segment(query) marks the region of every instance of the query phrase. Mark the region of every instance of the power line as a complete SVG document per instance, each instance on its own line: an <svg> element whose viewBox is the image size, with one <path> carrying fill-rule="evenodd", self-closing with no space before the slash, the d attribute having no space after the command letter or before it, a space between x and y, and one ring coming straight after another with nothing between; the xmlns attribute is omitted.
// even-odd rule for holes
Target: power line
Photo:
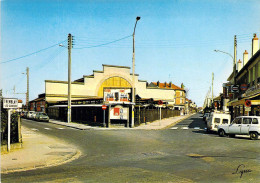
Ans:
<svg viewBox="0 0 260 183"><path fill-rule="evenodd" d="M48 47L34 52L20 57L12 59L2 62L0 62L0 64L2 64L14 61L20 59L27 57L32 55L46 50L58 45L66 41L67 40L60 42L55 44Z"/></svg>
<svg viewBox="0 0 260 183"><path fill-rule="evenodd" d="M126 36L122 38L109 42L97 45L84 47L76 48L73 49L78 49L91 48L98 47L110 44L123 40L128 38L132 36L133 35L128 35L130 36Z"/></svg>

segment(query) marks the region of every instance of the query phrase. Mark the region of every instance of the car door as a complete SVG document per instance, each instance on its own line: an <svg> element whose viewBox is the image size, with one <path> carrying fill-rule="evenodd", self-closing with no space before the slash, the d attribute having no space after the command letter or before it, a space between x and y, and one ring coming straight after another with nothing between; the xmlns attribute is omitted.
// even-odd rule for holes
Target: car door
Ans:
<svg viewBox="0 0 260 183"><path fill-rule="evenodd" d="M241 127L241 134L248 134L249 133L249 129L252 122L252 118L248 118L247 117L243 118L243 119Z"/></svg>
<svg viewBox="0 0 260 183"><path fill-rule="evenodd" d="M229 133L232 134L240 134L241 130L241 128L242 118L235 118L235 119L229 127Z"/></svg>

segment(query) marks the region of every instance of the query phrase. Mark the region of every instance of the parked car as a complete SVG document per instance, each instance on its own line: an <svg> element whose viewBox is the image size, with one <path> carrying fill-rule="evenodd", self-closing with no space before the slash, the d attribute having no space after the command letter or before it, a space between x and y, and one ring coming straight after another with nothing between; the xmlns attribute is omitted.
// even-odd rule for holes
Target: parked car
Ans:
<svg viewBox="0 0 260 183"><path fill-rule="evenodd" d="M217 132L218 130L218 126L222 124L230 124L231 120L231 115L227 113L219 112L221 111L214 111L216 112L212 112L210 116L207 120L207 131L213 131Z"/></svg>
<svg viewBox="0 0 260 183"><path fill-rule="evenodd" d="M34 117L33 117L35 113L35 111L29 111L27 114L27 118L30 119L34 119Z"/></svg>
<svg viewBox="0 0 260 183"><path fill-rule="evenodd" d="M44 121L49 122L49 118L47 114L43 112L38 112L36 115L35 120L40 121Z"/></svg>
<svg viewBox="0 0 260 183"><path fill-rule="evenodd" d="M220 125L218 127L218 135L222 137L228 135L234 137L236 136L234 135L250 135L250 139L254 140L258 139L258 137L260 133L260 117L258 116L241 116L235 118L230 125L226 124Z"/></svg>

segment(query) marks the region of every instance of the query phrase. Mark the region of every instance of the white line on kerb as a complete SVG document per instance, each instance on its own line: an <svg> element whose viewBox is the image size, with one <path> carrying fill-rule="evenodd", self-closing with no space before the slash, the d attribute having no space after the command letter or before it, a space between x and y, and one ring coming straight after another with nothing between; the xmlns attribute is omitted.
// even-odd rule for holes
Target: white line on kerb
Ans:
<svg viewBox="0 0 260 183"><path fill-rule="evenodd" d="M173 127L170 129L178 129L178 127Z"/></svg>
<svg viewBox="0 0 260 183"><path fill-rule="evenodd" d="M49 128L45 128L43 129L50 130L50 128Z"/></svg>
<svg viewBox="0 0 260 183"><path fill-rule="evenodd" d="M193 129L200 129L200 127L196 127Z"/></svg>
<svg viewBox="0 0 260 183"><path fill-rule="evenodd" d="M30 129L34 131L40 131L38 129L32 128Z"/></svg>
<svg viewBox="0 0 260 183"><path fill-rule="evenodd" d="M186 127L182 127L182 129L183 129L185 130L190 128Z"/></svg>

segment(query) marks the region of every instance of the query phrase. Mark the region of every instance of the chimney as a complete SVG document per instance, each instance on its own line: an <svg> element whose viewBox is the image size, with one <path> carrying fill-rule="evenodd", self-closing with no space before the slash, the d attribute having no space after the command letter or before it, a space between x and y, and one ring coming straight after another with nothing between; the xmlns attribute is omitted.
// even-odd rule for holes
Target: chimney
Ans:
<svg viewBox="0 0 260 183"><path fill-rule="evenodd" d="M246 49L245 52L243 54L243 66L245 66L247 64L248 60L248 53Z"/></svg>
<svg viewBox="0 0 260 183"><path fill-rule="evenodd" d="M172 82L169 82L169 87L172 88Z"/></svg>
<svg viewBox="0 0 260 183"><path fill-rule="evenodd" d="M259 40L256 35L257 34L254 34L254 38L252 40L252 57L259 49Z"/></svg>
<svg viewBox="0 0 260 183"><path fill-rule="evenodd" d="M158 80L157 83L158 88L160 83Z"/></svg>
<svg viewBox="0 0 260 183"><path fill-rule="evenodd" d="M237 65L238 69L237 67L238 71L239 72L242 68L242 62L239 58L238 64L237 62L238 67Z"/></svg>
<svg viewBox="0 0 260 183"><path fill-rule="evenodd" d="M165 82L164 85L165 89L167 86L167 82Z"/></svg>

